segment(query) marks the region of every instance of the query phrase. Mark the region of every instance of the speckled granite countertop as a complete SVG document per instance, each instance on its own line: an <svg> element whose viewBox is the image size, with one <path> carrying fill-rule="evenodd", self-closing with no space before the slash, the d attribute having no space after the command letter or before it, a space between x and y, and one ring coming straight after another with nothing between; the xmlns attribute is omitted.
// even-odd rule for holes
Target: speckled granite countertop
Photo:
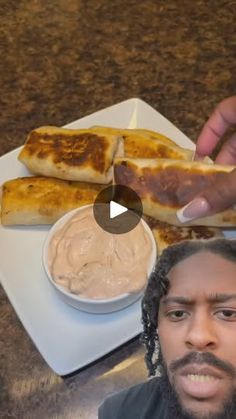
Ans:
<svg viewBox="0 0 236 419"><path fill-rule="evenodd" d="M1 155L22 144L29 130L40 125L62 125L120 101L133 97L139 97L161 112L191 138L195 140L203 123L214 107L220 100L235 93L235 70L236 42L235 31L236 1L172 0L132 0L128 1L118 0L53 0L49 2L41 0L9 0L0 4L1 22L0 34L1 56L0 65L1 103L0 124L1 128L0 147ZM143 380L146 376L143 360L143 350L137 339L71 378L63 379L52 372L36 349L17 318L3 290L0 290L0 418L72 419L76 418L91 419L96 418L97 407L107 394Z"/></svg>

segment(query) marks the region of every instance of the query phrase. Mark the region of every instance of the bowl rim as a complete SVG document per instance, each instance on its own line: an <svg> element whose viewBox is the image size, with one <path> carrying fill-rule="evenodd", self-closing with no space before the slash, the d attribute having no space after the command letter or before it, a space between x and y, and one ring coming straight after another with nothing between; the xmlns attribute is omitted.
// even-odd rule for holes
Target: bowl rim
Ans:
<svg viewBox="0 0 236 419"><path fill-rule="evenodd" d="M111 298L101 299L92 299L84 297L80 297L79 294L74 294L68 291L62 286L56 283L51 274L48 265L47 254L48 256L48 249L51 239L58 229L62 228L64 224L78 212L82 211L89 207L93 207L93 204L89 204L73 209L67 212L54 223L50 228L45 239L43 244L42 257L43 266L47 277L50 283L61 293L79 303L85 303L97 305L108 304L122 300L131 296L132 295L136 296L141 295L146 287L146 285L136 292L119 294L119 295ZM157 246L151 229L146 222L141 216L140 220L148 233L152 243L152 250L147 274L148 278L152 272L154 268L157 255Z"/></svg>

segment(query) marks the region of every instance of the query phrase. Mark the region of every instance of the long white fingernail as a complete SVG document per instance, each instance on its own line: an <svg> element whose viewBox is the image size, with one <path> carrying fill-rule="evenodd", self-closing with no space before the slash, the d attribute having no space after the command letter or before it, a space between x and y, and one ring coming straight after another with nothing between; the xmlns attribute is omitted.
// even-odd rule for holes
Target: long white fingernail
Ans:
<svg viewBox="0 0 236 419"><path fill-rule="evenodd" d="M207 215L210 209L210 206L206 199L202 197L200 197L193 200L185 206L179 210L177 212L177 216L179 220L181 223L185 223L204 216Z"/></svg>

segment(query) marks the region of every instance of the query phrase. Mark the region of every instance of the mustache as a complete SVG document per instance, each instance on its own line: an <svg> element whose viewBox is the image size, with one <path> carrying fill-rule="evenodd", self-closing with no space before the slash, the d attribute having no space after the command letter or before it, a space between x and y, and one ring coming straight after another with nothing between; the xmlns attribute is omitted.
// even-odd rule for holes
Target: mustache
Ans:
<svg viewBox="0 0 236 419"><path fill-rule="evenodd" d="M236 378L236 371L234 366L233 365L218 358L213 354L209 352L201 353L203 352L191 352L187 354L184 357L171 362L170 366L169 368L171 372L176 372L178 369L186 366L193 363L200 365L201 364L207 364L210 366L216 367L217 368L228 374L231 378Z"/></svg>

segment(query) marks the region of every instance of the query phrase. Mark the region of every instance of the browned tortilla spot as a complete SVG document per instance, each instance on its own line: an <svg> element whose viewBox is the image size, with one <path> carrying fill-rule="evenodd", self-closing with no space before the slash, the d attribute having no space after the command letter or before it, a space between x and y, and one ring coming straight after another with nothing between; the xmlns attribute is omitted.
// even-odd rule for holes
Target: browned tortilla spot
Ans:
<svg viewBox="0 0 236 419"><path fill-rule="evenodd" d="M91 133L87 133L70 135L70 137L65 139L65 135L55 134L44 134L32 131L27 141L28 153L32 155L36 153L38 157L44 159L48 156L56 165L60 166L60 163L64 163L70 166L77 166L83 164L84 167L92 167L99 172L104 172L106 165L105 159L106 151L109 146L109 142L105 137ZM40 150L40 144L42 144L42 150Z"/></svg>
<svg viewBox="0 0 236 419"><path fill-rule="evenodd" d="M123 138L124 138L125 154L127 156L131 156L137 158L154 158L152 157L161 158L182 159L182 153L178 152L177 148L173 150L171 146L165 145L158 143L150 145L149 139L143 139L137 143L137 139L132 136L128 135L124 135Z"/></svg>
<svg viewBox="0 0 236 419"><path fill-rule="evenodd" d="M221 178L226 176L226 172L221 171L214 172L214 169L203 173L199 170L191 168L180 168L176 166L157 169L145 167L141 170L131 163L124 160L120 165L115 167L115 180L117 184L123 184L128 186L132 189L139 195L141 199L149 195L152 201L175 208L177 208L186 204L190 201L199 193L210 187L216 182L218 182Z"/></svg>

